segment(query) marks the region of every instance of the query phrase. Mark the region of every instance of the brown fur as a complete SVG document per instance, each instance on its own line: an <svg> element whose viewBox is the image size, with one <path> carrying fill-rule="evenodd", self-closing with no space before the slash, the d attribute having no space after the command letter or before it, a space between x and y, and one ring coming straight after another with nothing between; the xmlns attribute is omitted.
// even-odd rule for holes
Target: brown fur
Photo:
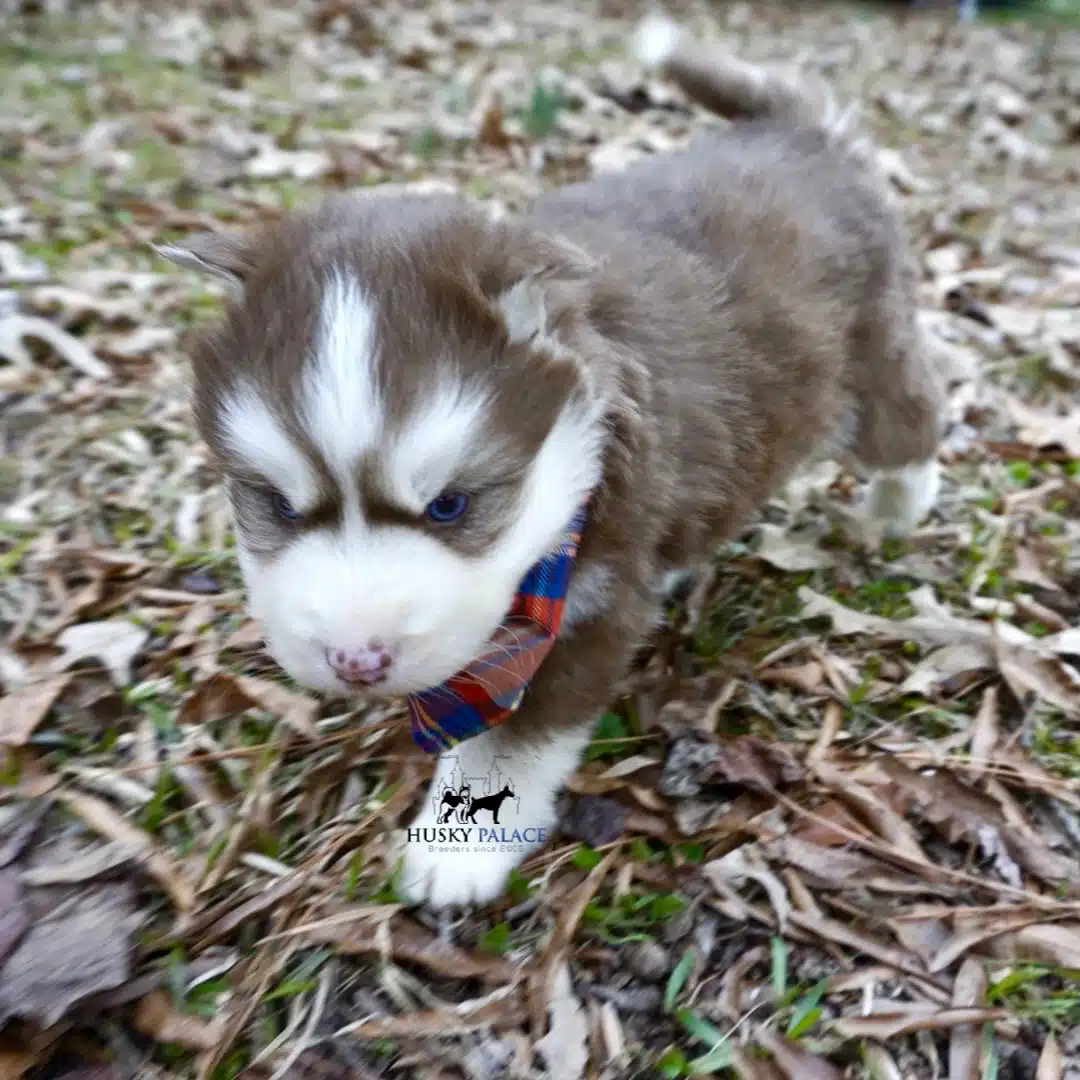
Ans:
<svg viewBox="0 0 1080 1080"><path fill-rule="evenodd" d="M581 252L517 224L493 225L484 213L448 197L363 198L337 197L308 213L293 215L252 236L207 237L214 258L244 281L243 301L229 307L225 320L193 349L195 419L221 470L234 479L234 507L247 536L266 538L263 552L269 557L300 529L321 528L335 521L341 509L328 468L310 444L295 409L304 363L320 315L319 298L332 271L350 270L378 296L381 404L392 428L430 386L432 366L451 361L467 382L480 379L495 399L491 428L477 431L469 472L456 478L466 491L482 486L489 495L466 529L442 530L445 540L467 553L480 555L512 513L520 480L568 397L580 390L580 366L552 348L507 345L507 333L489 300L528 274L541 274L550 282L576 279L582 272ZM220 437L220 400L241 372L275 401L295 441L304 448L325 483L325 503L299 527L275 521L256 477L247 477ZM365 517L375 522L398 522L436 530L415 513L396 504L383 485L377 456L364 464Z"/></svg>
<svg viewBox="0 0 1080 1080"><path fill-rule="evenodd" d="M759 81L750 99L738 98L739 79L718 79L708 52L695 47L668 73L702 103L748 116L770 115L703 138L691 148L541 198L526 219L542 228L564 233L611 268L591 283L589 326L617 350L623 393L605 478L579 563L600 561L614 572L608 609L574 630L573 641L553 653L515 725L525 735L539 722L575 724L602 708L643 634L653 624L657 571L699 566L740 531L801 463L829 452L847 450L868 469L895 468L932 459L942 434L942 383L919 344L912 263L901 223L857 146L808 118L812 105L784 88L780 108L764 108Z"/></svg>
<svg viewBox="0 0 1080 1080"><path fill-rule="evenodd" d="M861 153L827 122L818 99L695 47L669 60L667 71L691 96L738 119L727 132L709 134L690 149L548 194L516 221L491 223L479 211L453 199L343 199L290 219L257 240L209 240L199 254L220 272L245 279L245 298L195 357L196 410L201 430L228 471L228 452L216 440L215 403L239 364L271 391L287 413L327 265L344 258L377 299L386 407L390 414L406 412L413 393L445 357L495 387L494 419L478 436L476 471L504 490L475 529L454 542L477 554L513 512L520 476L569 395L597 392L608 403L603 482L596 492L569 599L573 617L505 732L526 741L543 741L545 731L588 724L602 710L656 616L658 582L671 569L699 566L742 529L799 465L816 456L848 449L871 470L899 467L932 458L941 434L942 387L919 345L909 253L899 219ZM497 295L529 274L544 280L551 325L535 342L511 345L495 306ZM369 490L371 513L401 514L384 496L373 460Z"/></svg>

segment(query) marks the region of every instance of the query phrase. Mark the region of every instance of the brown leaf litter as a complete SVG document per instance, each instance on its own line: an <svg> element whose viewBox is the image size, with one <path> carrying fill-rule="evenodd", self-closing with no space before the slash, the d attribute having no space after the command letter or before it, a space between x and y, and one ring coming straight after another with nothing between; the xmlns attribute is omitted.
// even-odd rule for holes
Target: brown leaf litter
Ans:
<svg viewBox="0 0 1080 1080"><path fill-rule="evenodd" d="M96 995L119 988L133 978L134 934L144 920L136 908L134 888L130 877L114 880L126 861L113 858L100 859L101 851L50 829L34 813L32 833L20 827L26 822L18 818L7 826L10 860L0 873L0 1026L12 1017L48 1028L65 1019L74 1007Z"/></svg>
<svg viewBox="0 0 1080 1080"><path fill-rule="evenodd" d="M219 288L163 265L151 248L189 230L250 225L338 188L459 192L503 214L545 189L683 142L707 120L624 58L633 11L618 3L362 5L334 0L224 7L199 1L177 12L149 4L7 4L0 29L0 633L0 1014L0 1077L265 1077L361 1077L412 1072L429 1077L684 1075L722 1059L740 1080L1076 1079L1080 1013L1072 972L1080 968L1080 404L1080 226L1074 193L1080 169L1080 47L1075 33L1047 24L957 23L943 5L919 15L827 5L714 4L699 17L753 58L805 59L860 105L916 242L922 327L951 388L943 495L932 519L906 542L872 549L854 531L861 480L828 463L801 476L693 590L609 714L561 809L561 831L489 910L436 917L403 910L392 895L393 832L411 813L432 765L412 754L397 707L358 717L345 702L318 701L283 682L242 608L223 495L188 419L184 337L220 300Z"/></svg>

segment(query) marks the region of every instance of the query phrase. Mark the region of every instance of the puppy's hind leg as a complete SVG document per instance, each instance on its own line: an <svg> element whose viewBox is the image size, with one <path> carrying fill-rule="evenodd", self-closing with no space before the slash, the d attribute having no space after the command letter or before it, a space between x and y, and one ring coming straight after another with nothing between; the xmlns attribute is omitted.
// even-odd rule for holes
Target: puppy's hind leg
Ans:
<svg viewBox="0 0 1080 1080"><path fill-rule="evenodd" d="M851 452L871 474L866 506L867 515L881 524L887 536L900 537L912 531L925 519L936 503L941 485L937 453L943 435L945 408L945 388L930 351L921 339L906 282L897 280L878 300L857 327L855 346L857 420Z"/></svg>
<svg viewBox="0 0 1080 1080"><path fill-rule="evenodd" d="M940 488L940 469L936 460L926 460L912 465L878 471L872 478L867 499L867 511L872 518L883 523L887 535L894 538L907 535L920 525L936 504Z"/></svg>

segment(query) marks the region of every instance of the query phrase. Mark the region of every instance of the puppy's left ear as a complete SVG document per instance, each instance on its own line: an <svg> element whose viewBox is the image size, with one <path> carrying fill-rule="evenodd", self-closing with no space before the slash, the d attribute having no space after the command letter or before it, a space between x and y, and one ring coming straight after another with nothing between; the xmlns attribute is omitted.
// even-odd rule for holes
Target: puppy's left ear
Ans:
<svg viewBox="0 0 1080 1080"><path fill-rule="evenodd" d="M554 286L575 282L584 283L596 273L601 263L582 249L561 237L518 228L501 229L496 248L487 264L480 272L480 284L485 294L494 305L504 321L511 342L516 344L530 341L543 334L551 327Z"/></svg>
<svg viewBox="0 0 1080 1080"><path fill-rule="evenodd" d="M235 289L241 289L254 267L256 245L253 236L244 231L235 230L226 232L206 232L193 235L174 245L155 245L156 252L162 257L179 266L212 276L227 282Z"/></svg>

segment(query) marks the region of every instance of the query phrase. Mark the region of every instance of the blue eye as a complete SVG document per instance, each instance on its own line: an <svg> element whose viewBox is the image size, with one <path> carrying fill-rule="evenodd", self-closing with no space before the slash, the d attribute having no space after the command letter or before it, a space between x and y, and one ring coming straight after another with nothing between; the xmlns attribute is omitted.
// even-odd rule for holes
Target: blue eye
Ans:
<svg viewBox="0 0 1080 1080"><path fill-rule="evenodd" d="M450 523L459 519L467 510L469 503L469 496L462 492L447 491L442 493L428 505L425 511L426 515L431 521L442 524Z"/></svg>
<svg viewBox="0 0 1080 1080"><path fill-rule="evenodd" d="M288 521L296 521L300 517L299 513L285 496L279 493L275 493L273 497L273 503L276 514L281 518Z"/></svg>

